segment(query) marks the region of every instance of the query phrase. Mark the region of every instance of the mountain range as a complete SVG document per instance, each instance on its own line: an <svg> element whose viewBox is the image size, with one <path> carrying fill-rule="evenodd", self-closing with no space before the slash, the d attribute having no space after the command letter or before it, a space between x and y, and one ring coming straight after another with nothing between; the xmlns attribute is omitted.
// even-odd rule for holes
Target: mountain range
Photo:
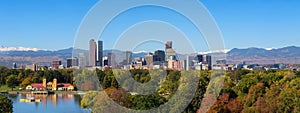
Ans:
<svg viewBox="0 0 300 113"><path fill-rule="evenodd" d="M228 52L227 53L227 59L229 62L227 63L237 63L241 61L245 61L251 64L272 64L276 63L295 64L299 64L300 62L300 47L292 46L288 46L290 47L285 47L281 48L268 50L260 48L255 48L239 49L235 48Z"/></svg>
<svg viewBox="0 0 300 113"><path fill-rule="evenodd" d="M240 49L236 48L229 50L231 51L226 52L226 57L227 63L231 64L235 64L241 62L241 61L245 61L250 64L272 64L276 63L295 64L300 64L300 47L293 46L289 46L289 47L280 48L276 49L252 48ZM13 62L23 65L37 63L35 64L50 65L51 61L60 60L65 64L67 58L71 58L72 56L73 48L66 48L68 49L63 49L55 51L43 50L33 50L35 51L30 50L22 51L18 50L4 51L0 51L0 65L3 66L11 67ZM142 51L144 52L135 52L133 53L133 57L144 57L144 56L149 53ZM117 54L122 53L122 51L118 50L104 50L103 52L105 56L106 55L112 51ZM219 52L213 52L209 54L211 54L215 60L218 59L217 55L221 53ZM177 55L181 58L186 58L184 54L179 54ZM76 51L85 52L89 52L86 50L80 50L76 49Z"/></svg>

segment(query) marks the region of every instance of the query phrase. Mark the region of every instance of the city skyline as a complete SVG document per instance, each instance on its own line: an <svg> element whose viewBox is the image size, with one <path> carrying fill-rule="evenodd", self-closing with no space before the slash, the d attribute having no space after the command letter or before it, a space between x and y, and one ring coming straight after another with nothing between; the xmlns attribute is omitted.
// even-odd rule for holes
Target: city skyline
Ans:
<svg viewBox="0 0 300 113"><path fill-rule="evenodd" d="M284 113L300 112L300 40L299 30L300 26L300 0L74 0L2 0L0 6L0 106L0 112L7 113L45 113L50 112L83 113L87 112L96 113L158 112L221 113L275 112Z"/></svg>
<svg viewBox="0 0 300 113"><path fill-rule="evenodd" d="M264 48L278 48L288 46L300 46L299 42L294 40L300 39L297 32L300 17L297 8L300 3L299 1L261 1L257 0L249 1L218 1L200 0L203 4L210 12L215 19L222 33L226 49L255 47ZM54 1L35 2L33 3L13 0L11 1L6 1L1 4L0 13L4 17L0 19L1 26L0 29L1 34L0 36L1 40L0 45L6 47L16 47L35 48L39 50L57 50L72 47L76 31L85 15L92 6L98 2L97 0L85 1L78 1L70 3L67 1L54 2ZM123 15L125 17L131 14L130 12L135 12L136 14L140 14L145 11L150 11L154 12L161 11L164 13L169 11L157 8L145 7L140 9L129 11L129 13ZM111 49L115 39L109 39L110 36L115 37L109 33L103 39L106 43L103 48L107 49ZM204 45L196 47L197 51L208 51L207 47ZM130 20L127 24L133 23L137 21L132 18L128 18L123 20L126 21ZM204 39L199 39L200 45L205 43ZM153 51L153 48L148 49L147 47L144 51ZM142 15L144 20L149 18L146 15ZM172 13L171 17L177 17L178 15ZM41 43L47 41L45 42L59 43L54 45L50 43ZM174 22L174 24L183 25L187 24L181 24ZM192 36L189 38L199 40ZM156 15L151 13L149 15L151 16ZM188 26L183 30L187 30ZM39 6L46 6L42 8ZM117 32L120 29L116 29Z"/></svg>

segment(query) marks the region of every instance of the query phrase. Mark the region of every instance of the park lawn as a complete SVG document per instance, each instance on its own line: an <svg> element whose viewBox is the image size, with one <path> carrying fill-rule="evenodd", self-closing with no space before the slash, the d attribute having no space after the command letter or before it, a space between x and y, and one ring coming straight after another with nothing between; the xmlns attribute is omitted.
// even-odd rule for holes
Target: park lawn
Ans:
<svg viewBox="0 0 300 113"><path fill-rule="evenodd" d="M10 88L6 85L2 85L1 84L0 89L1 92L6 91L11 91L12 89L12 88ZM14 88L13 89L15 91L19 90L19 86L17 86Z"/></svg>

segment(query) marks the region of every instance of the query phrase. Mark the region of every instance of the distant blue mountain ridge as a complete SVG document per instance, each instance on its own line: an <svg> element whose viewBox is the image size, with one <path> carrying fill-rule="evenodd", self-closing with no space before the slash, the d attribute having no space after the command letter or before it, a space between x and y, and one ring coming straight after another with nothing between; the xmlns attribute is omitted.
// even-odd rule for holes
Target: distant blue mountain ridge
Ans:
<svg viewBox="0 0 300 113"><path fill-rule="evenodd" d="M287 63L300 64L300 47L293 46L289 46L287 47L286 47L275 49L268 50L263 48L256 48L252 47L252 48L241 49L235 48L226 53L226 58L227 56L228 63L237 63L242 61L246 61L250 63L263 64L276 62L274 63ZM50 61L46 61L47 57L50 57L52 61L53 59L62 60L64 63L66 58L71 58L72 56L73 48L66 48L68 49L64 49L53 51L48 50L28 51L10 51L0 52L0 65L10 65L17 60L17 62L25 59L21 59L23 58L28 58L26 59L34 58L38 58L39 63L40 62L52 62ZM118 55L123 53L123 51L117 50L104 50L103 53L105 55L112 52ZM138 57L143 57L149 53L146 52L134 52L133 54L133 58ZM86 50L76 49L76 52L88 53L88 50ZM177 54L182 58L187 58L182 54ZM30 61L31 60L27 61L23 61L23 62L30 63L38 60ZM218 56L217 53L211 53L212 56ZM193 53L194 56L197 53ZM19 57L16 60L15 57ZM216 60L219 57L215 57Z"/></svg>
<svg viewBox="0 0 300 113"><path fill-rule="evenodd" d="M277 49L267 50L263 48L256 48L252 47L252 48L241 49L235 48L227 52L227 56L231 56L238 57L236 56L243 57L249 57L253 56L266 57L300 57L300 47L292 46L288 46L290 47L279 48ZM64 49L53 51L48 50L28 51L12 51L0 52L0 55L17 56L30 56L34 57L41 56L53 56L57 55L64 56L68 56L72 55L73 49L74 48L66 48L68 49ZM111 52L118 54L123 52L120 50L105 50L104 49L103 54L106 55ZM149 53L145 52L135 52L133 55L137 57L142 57ZM88 52L88 50L82 50L78 49L75 51Z"/></svg>

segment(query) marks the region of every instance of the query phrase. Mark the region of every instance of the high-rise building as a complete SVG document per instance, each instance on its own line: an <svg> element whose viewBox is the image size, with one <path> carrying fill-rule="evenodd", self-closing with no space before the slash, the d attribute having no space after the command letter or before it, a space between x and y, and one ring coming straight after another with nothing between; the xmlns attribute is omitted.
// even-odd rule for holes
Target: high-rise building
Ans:
<svg viewBox="0 0 300 113"><path fill-rule="evenodd" d="M186 60L182 60L180 61L181 63L182 69L186 70Z"/></svg>
<svg viewBox="0 0 300 113"><path fill-rule="evenodd" d="M150 53L149 54L145 56L146 64L147 67L149 68L153 66L153 55L154 54Z"/></svg>
<svg viewBox="0 0 300 113"><path fill-rule="evenodd" d="M96 66L96 60L97 56L96 55L96 48L97 50L96 45L97 45L95 41L93 40L95 39L91 39L89 43L89 51L90 55L89 58L90 56L89 62L89 66Z"/></svg>
<svg viewBox="0 0 300 113"><path fill-rule="evenodd" d="M105 56L103 58L103 64L102 62L103 66L108 66L108 58L109 57Z"/></svg>
<svg viewBox="0 0 300 113"><path fill-rule="evenodd" d="M207 55L206 60L209 67L209 70L213 69L212 68L212 57L209 55Z"/></svg>
<svg viewBox="0 0 300 113"><path fill-rule="evenodd" d="M17 69L17 65L14 61L12 68L13 69Z"/></svg>
<svg viewBox="0 0 300 113"><path fill-rule="evenodd" d="M146 65L146 61L145 58L139 57L138 57L134 58L134 60L133 64L132 64L134 69L142 69L144 65L145 66Z"/></svg>
<svg viewBox="0 0 300 113"><path fill-rule="evenodd" d="M203 55L203 60L202 64L207 64L207 69L210 70L212 69L212 57L209 55Z"/></svg>
<svg viewBox="0 0 300 113"><path fill-rule="evenodd" d="M52 64L52 69L54 70L59 69L60 65L61 65L61 61L53 61Z"/></svg>
<svg viewBox="0 0 300 113"><path fill-rule="evenodd" d="M130 51L125 51L125 54L124 65L130 65L132 61L132 52Z"/></svg>
<svg viewBox="0 0 300 113"><path fill-rule="evenodd" d="M158 51L155 51L153 58L154 56L154 62L156 63L159 62L157 63L161 63L165 62L165 51L161 50L156 50Z"/></svg>
<svg viewBox="0 0 300 113"><path fill-rule="evenodd" d="M181 61L175 60L169 60L168 63L168 69L178 70L182 70L182 66Z"/></svg>
<svg viewBox="0 0 300 113"><path fill-rule="evenodd" d="M103 66L102 61L103 61L102 57L103 59L103 41L98 41L97 46L97 61L96 66Z"/></svg>
<svg viewBox="0 0 300 113"><path fill-rule="evenodd" d="M88 61L89 63L89 60L88 53L80 53L79 56L79 65L81 68L85 67L89 65Z"/></svg>
<svg viewBox="0 0 300 113"><path fill-rule="evenodd" d="M89 43L89 66L103 66L103 41L100 41L100 40L96 42L95 41L94 39L91 39Z"/></svg>
<svg viewBox="0 0 300 113"><path fill-rule="evenodd" d="M173 60L178 60L176 58L176 54L175 50L171 49L167 49L166 52L166 61Z"/></svg>
<svg viewBox="0 0 300 113"><path fill-rule="evenodd" d="M38 67L38 65L36 64L32 64L32 69L35 73L37 71Z"/></svg>
<svg viewBox="0 0 300 113"><path fill-rule="evenodd" d="M212 68L212 57L209 55L198 55L194 57L193 63L194 63L193 65L196 70L211 70Z"/></svg>
<svg viewBox="0 0 300 113"><path fill-rule="evenodd" d="M173 42L170 41L166 42L165 47L166 45L165 49L166 48L165 52L166 50L166 56L165 60L167 61L172 60L177 60L176 57L176 52L172 47L172 43Z"/></svg>
<svg viewBox="0 0 300 113"><path fill-rule="evenodd" d="M107 58L108 56L108 66L114 66L115 69L116 63L115 59L116 57L114 53L108 53Z"/></svg>
<svg viewBox="0 0 300 113"><path fill-rule="evenodd" d="M193 56L187 56L186 63L186 68L185 69L187 70L191 70L192 69L194 64L193 63Z"/></svg>
<svg viewBox="0 0 300 113"><path fill-rule="evenodd" d="M70 68L74 66L79 66L78 63L79 65L79 61L77 57L73 57L75 58L68 58L67 61L67 68Z"/></svg>
<svg viewBox="0 0 300 113"><path fill-rule="evenodd" d="M172 49L172 41L167 41L165 45L165 49Z"/></svg>
<svg viewBox="0 0 300 113"><path fill-rule="evenodd" d="M197 55L194 59L195 62L199 63L204 61L203 58L205 56L201 55Z"/></svg>

